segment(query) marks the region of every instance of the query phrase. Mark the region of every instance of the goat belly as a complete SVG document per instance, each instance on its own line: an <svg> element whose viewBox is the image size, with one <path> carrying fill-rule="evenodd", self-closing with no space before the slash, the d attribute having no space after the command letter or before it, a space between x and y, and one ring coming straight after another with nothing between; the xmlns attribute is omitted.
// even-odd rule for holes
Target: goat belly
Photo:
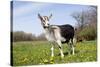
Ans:
<svg viewBox="0 0 100 67"><path fill-rule="evenodd" d="M66 43L69 42L70 39L73 39L74 35L74 28L70 25L66 24L66 25L57 26L60 28L60 32L61 36L66 40L64 41L62 41L62 43Z"/></svg>
<svg viewBox="0 0 100 67"><path fill-rule="evenodd" d="M64 41L61 41L62 45L64 43L68 43L70 41L68 40Z"/></svg>

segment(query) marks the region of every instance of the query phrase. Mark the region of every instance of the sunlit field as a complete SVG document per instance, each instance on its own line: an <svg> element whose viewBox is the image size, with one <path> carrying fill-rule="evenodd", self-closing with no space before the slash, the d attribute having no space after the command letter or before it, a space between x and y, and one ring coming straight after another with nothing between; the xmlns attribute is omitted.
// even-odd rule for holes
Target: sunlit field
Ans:
<svg viewBox="0 0 100 67"><path fill-rule="evenodd" d="M59 50L57 46L55 46L54 54L55 54L54 58L52 58L50 57L51 53L51 49L50 51L51 45L46 41L26 41L24 42L16 42L12 43L13 48L12 51L12 56L13 62L12 62L14 66L23 65L33 65L48 64L56 64L67 63L65 64L69 63L73 63L88 62L92 62L97 61L97 45L96 41L86 41L77 43L75 47L75 55L69 55L68 53L68 49L67 44L63 44L63 48L64 54L65 55L64 59L61 59Z"/></svg>

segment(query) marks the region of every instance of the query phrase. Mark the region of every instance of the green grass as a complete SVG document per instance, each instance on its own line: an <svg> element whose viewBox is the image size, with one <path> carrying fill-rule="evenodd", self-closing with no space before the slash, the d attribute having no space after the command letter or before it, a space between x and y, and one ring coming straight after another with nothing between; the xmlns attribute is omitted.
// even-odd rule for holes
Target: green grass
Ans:
<svg viewBox="0 0 100 67"><path fill-rule="evenodd" d="M53 59L51 57L50 59L51 49L50 51L51 46L48 42L44 41L36 41L32 42L14 42L12 46L13 46L12 52L13 54L13 64L14 66L21 65L31 65L46 64L56 64L60 63L58 64L63 63L73 63L84 62L88 62L97 61L97 46L96 41L86 41L81 43L77 43L76 47L75 48L75 55L69 55L67 54L68 50L67 46L66 45L65 43L63 46L63 50L65 55L64 59L61 59L60 55L59 55L60 53L58 48L57 47L56 45L55 48L54 52L56 53L54 53L55 55Z"/></svg>

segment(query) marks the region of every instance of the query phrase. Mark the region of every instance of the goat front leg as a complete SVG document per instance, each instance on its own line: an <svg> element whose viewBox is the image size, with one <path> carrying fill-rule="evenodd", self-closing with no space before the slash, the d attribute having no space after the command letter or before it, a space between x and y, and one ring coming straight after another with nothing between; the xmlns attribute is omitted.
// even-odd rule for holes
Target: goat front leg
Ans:
<svg viewBox="0 0 100 67"><path fill-rule="evenodd" d="M61 45L61 41L59 39L57 42L60 52L62 60L64 57L64 56Z"/></svg>
<svg viewBox="0 0 100 67"><path fill-rule="evenodd" d="M54 57L54 44L55 46L54 42L49 42L51 46L51 57Z"/></svg>
<svg viewBox="0 0 100 67"><path fill-rule="evenodd" d="M54 57L54 46L52 44L51 51L51 57Z"/></svg>

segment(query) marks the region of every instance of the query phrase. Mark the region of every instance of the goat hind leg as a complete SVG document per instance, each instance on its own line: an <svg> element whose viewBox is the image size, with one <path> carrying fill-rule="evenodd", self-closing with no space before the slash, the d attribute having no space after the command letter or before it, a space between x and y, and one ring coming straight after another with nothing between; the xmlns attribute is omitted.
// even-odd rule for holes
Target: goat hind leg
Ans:
<svg viewBox="0 0 100 67"><path fill-rule="evenodd" d="M75 44L73 38L71 41L71 47L73 56L75 53Z"/></svg>

